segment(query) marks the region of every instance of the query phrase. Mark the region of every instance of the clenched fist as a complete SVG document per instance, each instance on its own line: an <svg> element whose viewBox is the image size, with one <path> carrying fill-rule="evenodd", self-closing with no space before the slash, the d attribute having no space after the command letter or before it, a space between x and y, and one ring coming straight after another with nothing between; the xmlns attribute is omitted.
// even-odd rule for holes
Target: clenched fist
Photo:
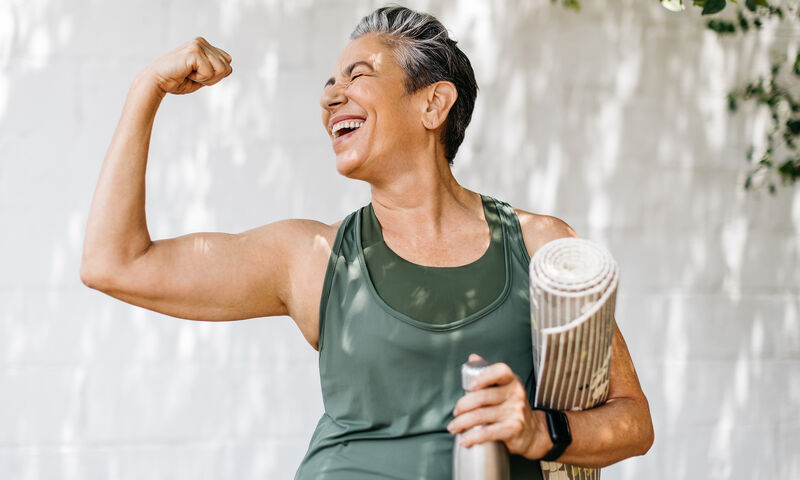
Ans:
<svg viewBox="0 0 800 480"><path fill-rule="evenodd" d="M232 58L228 53L212 45L202 37L198 37L182 45L171 52L161 57L147 67L141 74L158 87L163 94L170 93L178 95L192 93L205 86L213 85L231 73L233 69L230 65Z"/></svg>

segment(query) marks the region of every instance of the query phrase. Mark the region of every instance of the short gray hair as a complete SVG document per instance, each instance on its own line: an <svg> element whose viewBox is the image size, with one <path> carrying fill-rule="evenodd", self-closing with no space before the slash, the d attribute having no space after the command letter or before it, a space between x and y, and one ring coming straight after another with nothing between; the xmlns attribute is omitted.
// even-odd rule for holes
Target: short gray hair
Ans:
<svg viewBox="0 0 800 480"><path fill-rule="evenodd" d="M452 165L457 151L464 138L466 128L470 122L478 89L472 67L466 55L456 46L456 42L450 38L446 29L439 20L429 14L417 12L397 5L389 5L376 10L361 19L351 35L352 40L368 34L380 34L389 46L393 48L397 62L406 73L406 92L411 93L439 81L450 81L456 86L457 98L448 115L441 138L448 164Z"/></svg>

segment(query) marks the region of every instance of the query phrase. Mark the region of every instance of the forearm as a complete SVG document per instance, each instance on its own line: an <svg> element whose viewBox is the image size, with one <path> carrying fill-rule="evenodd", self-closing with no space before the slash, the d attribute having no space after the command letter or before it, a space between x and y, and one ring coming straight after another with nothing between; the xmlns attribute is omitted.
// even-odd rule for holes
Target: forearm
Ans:
<svg viewBox="0 0 800 480"><path fill-rule="evenodd" d="M646 399L618 398L610 400L600 407L587 410L566 412L571 430L572 442L558 459L560 463L589 467L604 467L630 457L645 454L652 444L654 437L649 409ZM539 433L543 438L549 438L544 413L537 410L541 420L538 425L545 430ZM553 445L549 442L548 449Z"/></svg>
<svg viewBox="0 0 800 480"><path fill-rule="evenodd" d="M145 206L145 174L149 144L156 112L164 95L143 73L136 78L130 87L120 119L105 157L93 198L87 223L81 271L82 277L100 275L103 270L128 262L147 249L151 243L146 223Z"/></svg>

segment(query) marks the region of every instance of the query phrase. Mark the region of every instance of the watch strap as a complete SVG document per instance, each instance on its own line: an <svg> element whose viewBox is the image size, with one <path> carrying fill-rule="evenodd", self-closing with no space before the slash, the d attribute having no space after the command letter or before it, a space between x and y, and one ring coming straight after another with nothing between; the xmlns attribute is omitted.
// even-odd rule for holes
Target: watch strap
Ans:
<svg viewBox="0 0 800 480"><path fill-rule="evenodd" d="M567 416L564 412L556 410L544 410L547 422L548 430L554 447L540 460L549 461L554 461L559 458L570 444L572 440Z"/></svg>

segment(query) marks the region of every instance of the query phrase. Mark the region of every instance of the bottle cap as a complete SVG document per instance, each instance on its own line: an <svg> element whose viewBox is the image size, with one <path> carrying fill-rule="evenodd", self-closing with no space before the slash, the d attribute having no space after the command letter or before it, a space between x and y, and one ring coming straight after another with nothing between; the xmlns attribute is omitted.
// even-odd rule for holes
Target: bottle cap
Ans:
<svg viewBox="0 0 800 480"><path fill-rule="evenodd" d="M471 383L480 373L480 372L490 364L484 360L477 360L464 363L461 368L462 388L467 392Z"/></svg>

